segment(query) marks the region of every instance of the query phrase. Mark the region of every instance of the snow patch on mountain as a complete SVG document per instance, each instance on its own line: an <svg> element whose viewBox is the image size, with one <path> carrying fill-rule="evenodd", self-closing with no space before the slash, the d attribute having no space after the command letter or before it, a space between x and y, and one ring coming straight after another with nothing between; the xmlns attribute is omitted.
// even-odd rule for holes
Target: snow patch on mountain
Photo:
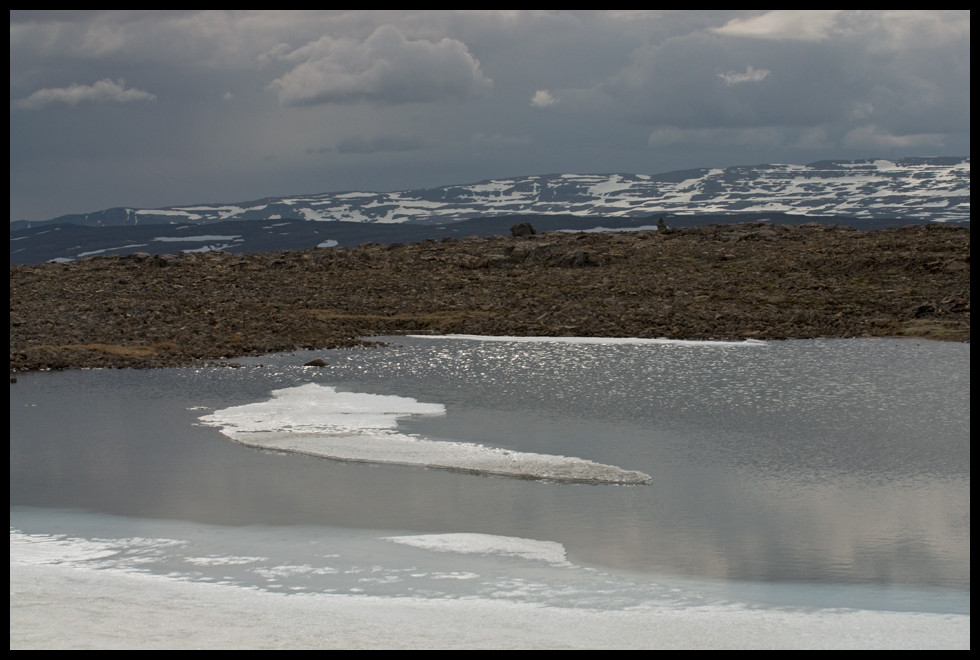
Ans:
<svg viewBox="0 0 980 660"><path fill-rule="evenodd" d="M548 214L632 218L762 212L777 212L805 216L849 216L861 219L892 218L931 222L968 222L970 218L970 158L940 158L872 159L857 161L820 161L806 165L778 164L688 170L656 174L583 174L567 173L499 179L467 184L396 192L353 191L273 198L235 204L200 204L154 209L110 209L101 212L58 218L57 222L96 226L118 226L140 224L204 224L232 220L300 219L318 223L339 221L386 224L407 223L444 224L475 218L527 214Z"/></svg>

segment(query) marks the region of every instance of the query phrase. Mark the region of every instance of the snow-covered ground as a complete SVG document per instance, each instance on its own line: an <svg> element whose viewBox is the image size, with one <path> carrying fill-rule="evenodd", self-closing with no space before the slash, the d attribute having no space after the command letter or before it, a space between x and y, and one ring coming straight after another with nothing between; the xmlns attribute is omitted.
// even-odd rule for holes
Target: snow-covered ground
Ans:
<svg viewBox="0 0 980 660"><path fill-rule="evenodd" d="M497 591L453 597L383 596L358 593L355 586L342 593L286 592L240 585L229 578L208 582L172 571L169 575L146 571L146 559L119 559L129 546L182 545L172 539L91 540L10 531L10 649L304 649L308 648L383 649L429 648L434 649L694 649L791 648L808 649L966 649L970 647L970 616L874 611L764 608L736 603L693 605L668 599L627 607L587 607L541 604L543 589L567 599L568 588L559 582L497 577ZM497 554L516 562L549 564L568 571L560 546L527 540L463 534L395 537L387 540L431 552ZM266 578L274 583L289 574L336 574L338 579L355 570L332 552L324 560L340 567L277 564L261 557L211 555L184 559L219 570L266 562ZM373 565L367 557L359 581L414 578L450 582L480 581L481 575L468 571L436 570L415 564L409 569ZM535 592L534 599L508 597L516 588Z"/></svg>

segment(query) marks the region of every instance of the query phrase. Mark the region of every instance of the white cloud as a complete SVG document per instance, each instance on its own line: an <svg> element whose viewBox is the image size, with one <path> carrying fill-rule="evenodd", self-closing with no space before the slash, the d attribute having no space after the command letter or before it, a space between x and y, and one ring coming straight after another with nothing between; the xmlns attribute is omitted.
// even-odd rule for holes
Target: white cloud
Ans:
<svg viewBox="0 0 980 660"><path fill-rule="evenodd" d="M748 82L758 82L764 80L771 72L765 69L756 69L752 66L748 66L745 72L731 71L717 75L724 80L727 85L733 85Z"/></svg>
<svg viewBox="0 0 980 660"><path fill-rule="evenodd" d="M948 48L957 42L970 42L970 10L883 10L875 12L851 12L842 17L842 28L859 35L866 40L868 51L893 53L912 52L937 48Z"/></svg>
<svg viewBox="0 0 980 660"><path fill-rule="evenodd" d="M25 18L12 11L9 31L11 51L19 53L30 52L51 55L76 57L85 59L105 57L125 50L133 41L114 13L83 12L79 15L68 12L47 11Z"/></svg>
<svg viewBox="0 0 980 660"><path fill-rule="evenodd" d="M406 103L435 101L448 96L460 96L489 90L493 82L481 71L479 61L472 56L464 43L447 37L436 41L422 39L410 40L394 25L382 25L363 41L325 36L290 53L284 59L300 62L291 71L275 80L269 87L276 92L282 105L308 105L370 101L391 105Z"/></svg>
<svg viewBox="0 0 980 660"><path fill-rule="evenodd" d="M721 35L762 40L813 42L820 42L835 39L852 39L861 43L862 48L870 52L881 51L892 52L913 51L932 48L939 44L970 39L970 10L773 10L750 16L731 19L721 27L711 28L711 32Z"/></svg>
<svg viewBox="0 0 980 660"><path fill-rule="evenodd" d="M723 26L711 31L722 35L762 39L801 41L821 41L829 37L842 10L773 10L754 17L732 19Z"/></svg>
<svg viewBox="0 0 980 660"><path fill-rule="evenodd" d="M558 99L553 94L547 90L537 90L531 100L531 105L534 107L549 107L558 103Z"/></svg>
<svg viewBox="0 0 980 660"><path fill-rule="evenodd" d="M59 88L44 88L36 91L26 98L15 103L18 107L30 109L42 107L54 103L63 103L74 105L85 102L113 102L152 101L156 99L155 95L139 89L131 88L127 89L123 80L114 81L106 78L89 85L72 84L67 87Z"/></svg>

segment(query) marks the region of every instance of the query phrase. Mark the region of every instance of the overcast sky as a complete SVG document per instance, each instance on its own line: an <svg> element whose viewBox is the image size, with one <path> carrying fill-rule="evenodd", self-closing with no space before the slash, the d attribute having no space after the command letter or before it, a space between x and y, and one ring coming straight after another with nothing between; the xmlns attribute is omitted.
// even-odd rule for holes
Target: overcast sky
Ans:
<svg viewBox="0 0 980 660"><path fill-rule="evenodd" d="M522 12L518 11L10 11L10 218L37 220L119 206L150 208L204 202L240 202L271 196L352 190L391 191L533 174L614 172L651 174L686 168L880 157L970 155L970 11L775 11Z"/></svg>

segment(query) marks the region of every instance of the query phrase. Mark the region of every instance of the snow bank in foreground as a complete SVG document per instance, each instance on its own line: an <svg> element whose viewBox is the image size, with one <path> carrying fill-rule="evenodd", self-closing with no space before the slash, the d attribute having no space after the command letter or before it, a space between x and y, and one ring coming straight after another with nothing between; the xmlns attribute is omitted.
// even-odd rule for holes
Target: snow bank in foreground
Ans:
<svg viewBox="0 0 980 660"><path fill-rule="evenodd" d="M407 397L344 392L314 383L273 391L271 400L216 411L200 418L201 423L220 428L223 433L237 442L253 447L313 455L337 460L408 465L532 479L586 483L639 484L649 481L649 475L579 458L504 450L470 443L428 440L395 431L399 419L420 415L445 415L445 407L440 404L422 403Z"/></svg>
<svg viewBox="0 0 980 660"><path fill-rule="evenodd" d="M899 649L932 648L968 649L970 645L970 616L842 610L797 611L724 606L682 607L655 604L637 609L619 610L556 607L483 598L439 599L328 594L283 594L229 585L191 582L127 570L91 568L52 556L43 561L34 555L36 543L12 531L10 583L10 649L126 648L131 649L269 649L344 648L348 649L455 648L488 649L540 648L545 649L673 649L806 648Z"/></svg>

